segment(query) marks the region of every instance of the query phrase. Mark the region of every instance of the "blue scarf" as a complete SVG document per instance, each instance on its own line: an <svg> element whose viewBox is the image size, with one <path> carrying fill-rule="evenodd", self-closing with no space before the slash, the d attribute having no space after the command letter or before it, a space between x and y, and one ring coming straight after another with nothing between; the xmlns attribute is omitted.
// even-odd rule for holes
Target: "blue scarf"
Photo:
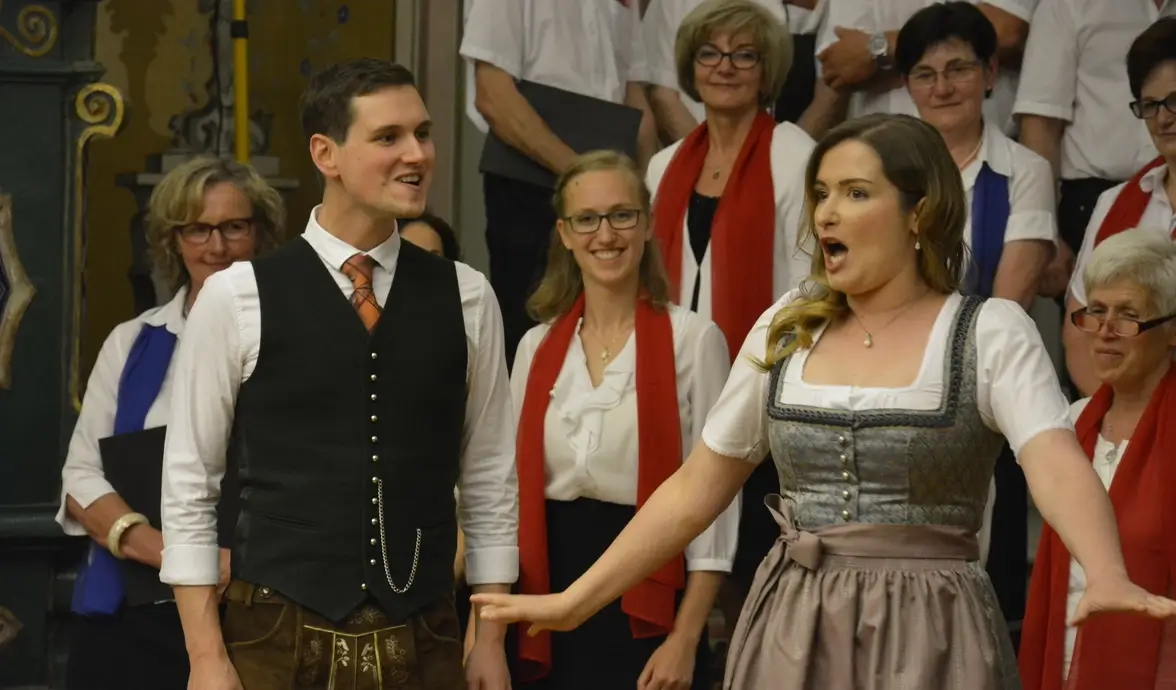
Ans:
<svg viewBox="0 0 1176 690"><path fill-rule="evenodd" d="M985 162L982 166L975 183L971 208L971 248L973 257L966 280L967 292L987 298L992 296L996 274L1002 254L1010 211L1008 177L997 173Z"/></svg>
<svg viewBox="0 0 1176 690"><path fill-rule="evenodd" d="M171 361L177 340L175 335L162 326L144 325L132 346L120 378L114 426L114 435L142 431L148 413L160 392ZM79 615L111 615L117 612L124 598L124 587L122 565L107 549L91 539L87 558L79 570L73 593L72 610Z"/></svg>

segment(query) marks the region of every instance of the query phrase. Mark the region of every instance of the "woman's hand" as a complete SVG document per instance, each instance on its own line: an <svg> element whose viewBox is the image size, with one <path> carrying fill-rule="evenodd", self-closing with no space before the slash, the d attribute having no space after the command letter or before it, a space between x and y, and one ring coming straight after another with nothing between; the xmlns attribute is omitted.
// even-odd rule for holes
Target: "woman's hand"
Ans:
<svg viewBox="0 0 1176 690"><path fill-rule="evenodd" d="M1109 613L1133 613L1159 619L1176 617L1176 601L1160 596L1151 594L1128 580L1125 574L1109 579L1090 582L1068 625L1078 625L1097 615Z"/></svg>
<svg viewBox="0 0 1176 690"><path fill-rule="evenodd" d="M480 617L484 620L507 624L518 622L528 622L532 623L527 633L533 636L544 630L567 631L577 627L587 618L577 612L574 603L565 591L557 594L541 595L520 595L489 593L471 595L471 602L480 608Z"/></svg>
<svg viewBox="0 0 1176 690"><path fill-rule="evenodd" d="M231 581L231 550L223 547L220 550L219 580L217 588L217 594L218 598L223 597Z"/></svg>
<svg viewBox="0 0 1176 690"><path fill-rule="evenodd" d="M698 641L690 639L671 633L650 658L638 680L637 690L690 690L692 685Z"/></svg>

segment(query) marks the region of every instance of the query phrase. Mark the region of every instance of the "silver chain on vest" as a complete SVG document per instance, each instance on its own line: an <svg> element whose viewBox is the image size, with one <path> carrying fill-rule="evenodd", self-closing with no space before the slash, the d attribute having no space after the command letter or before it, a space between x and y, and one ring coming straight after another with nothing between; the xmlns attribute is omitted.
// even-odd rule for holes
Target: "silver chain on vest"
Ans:
<svg viewBox="0 0 1176 690"><path fill-rule="evenodd" d="M390 569L385 533L384 520L383 491L383 480L378 480L377 485L379 518L378 516L383 565L388 584L395 594L404 594L409 590L414 582L418 567L422 534L420 527L416 529L416 539L412 567L409 577L403 588L397 587L394 583Z"/></svg>

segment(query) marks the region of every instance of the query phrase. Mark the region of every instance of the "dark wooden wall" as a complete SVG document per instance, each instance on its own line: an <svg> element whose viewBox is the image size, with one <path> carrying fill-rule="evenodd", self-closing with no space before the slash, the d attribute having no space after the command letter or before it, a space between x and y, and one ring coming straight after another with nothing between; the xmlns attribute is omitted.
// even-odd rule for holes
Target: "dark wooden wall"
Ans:
<svg viewBox="0 0 1176 690"><path fill-rule="evenodd" d="M54 687L66 636L62 626L69 608L73 568L82 552L85 540L65 538L54 520L60 486L60 466L74 421L81 375L77 346L85 294L81 270L85 242L84 213L85 151L91 139L115 135L125 114L120 92L99 81L104 68L93 61L95 0L1 0L0 5L0 607L19 622L20 632L0 650L0 687Z"/></svg>

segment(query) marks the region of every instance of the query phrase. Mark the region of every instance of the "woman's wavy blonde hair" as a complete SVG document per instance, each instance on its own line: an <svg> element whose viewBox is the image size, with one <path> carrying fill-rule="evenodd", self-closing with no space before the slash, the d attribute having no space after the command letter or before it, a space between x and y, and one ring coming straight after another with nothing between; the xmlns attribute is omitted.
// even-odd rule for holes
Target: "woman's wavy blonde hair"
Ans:
<svg viewBox="0 0 1176 690"><path fill-rule="evenodd" d="M148 204L146 236L148 245L148 256L155 271L173 293L187 284L190 278L181 258L177 229L196 221L203 212L205 193L209 187L221 183L230 183L246 196L252 205L258 254L277 245L285 222L285 206L280 194L272 187L250 165L207 155L202 155L184 163L167 173L153 191Z"/></svg>
<svg viewBox="0 0 1176 690"><path fill-rule="evenodd" d="M963 232L969 209L960 173L943 139L935 128L916 118L904 115L875 114L847 121L829 131L812 152L805 174L805 217L798 244L813 248L811 272L802 289L801 296L784 307L774 316L769 330L766 355L762 366L767 369L797 349L811 347L815 330L844 316L848 310L846 295L831 288L827 280L823 252L815 231L815 183L824 156L833 148L846 141L859 141L871 147L881 160L884 175L898 190L903 214L917 210L918 256L918 273L931 289L941 293L951 293L959 288L967 264Z"/></svg>
<svg viewBox="0 0 1176 690"><path fill-rule="evenodd" d="M532 318L541 323L550 322L568 312L583 291L583 275L573 255L563 244L557 228L553 228L544 276L527 303L527 311ZM557 218L567 220L566 193L568 185L579 176L589 172L606 171L620 171L629 178L639 200L646 228L650 224L651 196L634 161L626 155L610 150L587 152L577 157L569 168L562 173L556 183L553 203ZM656 309L664 309L670 301L668 281L657 244L651 236L645 243L644 251L639 267L639 279L645 297Z"/></svg>

